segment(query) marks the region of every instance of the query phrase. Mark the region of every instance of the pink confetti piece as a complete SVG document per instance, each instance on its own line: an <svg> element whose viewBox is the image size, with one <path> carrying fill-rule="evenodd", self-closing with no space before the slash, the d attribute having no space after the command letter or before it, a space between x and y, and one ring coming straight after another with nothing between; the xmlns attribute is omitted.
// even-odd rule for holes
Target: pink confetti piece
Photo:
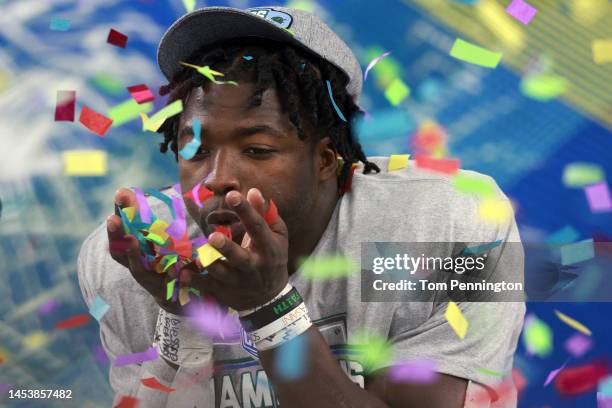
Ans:
<svg viewBox="0 0 612 408"><path fill-rule="evenodd" d="M544 383L544 385L545 387L550 384L559 373L560 372L564 369L569 360L569 358L562 366L556 369L551 371L548 375Z"/></svg>
<svg viewBox="0 0 612 408"><path fill-rule="evenodd" d="M388 375L390 381L395 382L413 383L424 384L429 384L435 382L438 376L436 369L436 365L433 360L422 360L408 361L393 365L389 370Z"/></svg>
<svg viewBox="0 0 612 408"><path fill-rule="evenodd" d="M143 191L137 187L133 187L138 205L138 209L140 216L141 220L145 223L150 224L151 222L151 212L150 207L146 198Z"/></svg>
<svg viewBox="0 0 612 408"><path fill-rule="evenodd" d="M171 225L166 228L166 232L175 240L181 240L186 230L186 226L185 211L182 199L179 197L173 196L172 198L173 208L176 215L174 220Z"/></svg>
<svg viewBox="0 0 612 408"><path fill-rule="evenodd" d="M604 212L608 212L612 211L612 201L607 183L605 182L602 182L594 184L585 187L584 190L592 212L595 213Z"/></svg>
<svg viewBox="0 0 612 408"><path fill-rule="evenodd" d="M152 346L150 348L143 352L136 353L118 356L115 361L115 366L119 367L131 364L136 364L148 361L156 360L159 356L157 349Z"/></svg>
<svg viewBox="0 0 612 408"><path fill-rule="evenodd" d="M579 358L583 356L587 352L591 349L593 343L592 339L588 336L584 335L580 333L576 333L567 339L565 343L565 347L566 351L574 357Z"/></svg>
<svg viewBox="0 0 612 408"><path fill-rule="evenodd" d="M139 104L153 101L155 98L155 96L149 88L144 84L136 85L127 88L131 95L134 100Z"/></svg>
<svg viewBox="0 0 612 408"><path fill-rule="evenodd" d="M365 72L364 77L364 81L367 80L367 77L370 70L379 62L390 54L391 54L391 51L388 51L373 59L368 65Z"/></svg>
<svg viewBox="0 0 612 408"><path fill-rule="evenodd" d="M612 396L607 396L603 393L599 392L597 394L597 408L612 408Z"/></svg>
<svg viewBox="0 0 612 408"><path fill-rule="evenodd" d="M45 316L50 314L57 309L57 308L60 304L60 302L54 299L51 299L40 306L37 311L40 316Z"/></svg>
<svg viewBox="0 0 612 408"><path fill-rule="evenodd" d="M55 115L55 121L74 121L75 115L76 91L57 90L57 93Z"/></svg>
<svg viewBox="0 0 612 408"><path fill-rule="evenodd" d="M188 315L194 319L192 321L194 329L199 331L205 336L226 340L240 337L240 325L236 315L230 315L215 302L211 300L204 301L193 301L188 304L187 309Z"/></svg>
<svg viewBox="0 0 612 408"><path fill-rule="evenodd" d="M506 12L525 25L528 25L532 19L538 11L536 8L527 3L522 0L513 0L507 8Z"/></svg>
<svg viewBox="0 0 612 408"><path fill-rule="evenodd" d="M107 39L107 42L113 45L117 46L121 48L125 48L128 40L128 36L116 30L112 29L110 29Z"/></svg>

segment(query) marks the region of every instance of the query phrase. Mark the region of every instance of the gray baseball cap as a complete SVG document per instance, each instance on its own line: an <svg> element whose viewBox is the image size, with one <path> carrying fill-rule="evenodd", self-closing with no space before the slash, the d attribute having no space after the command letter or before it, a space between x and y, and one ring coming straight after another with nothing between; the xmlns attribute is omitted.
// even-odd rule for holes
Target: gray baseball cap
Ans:
<svg viewBox="0 0 612 408"><path fill-rule="evenodd" d="M349 79L347 86L348 93L358 102L362 87L362 70L354 54L347 44L318 17L310 12L284 7L271 6L251 8L244 10L228 7L207 7L196 10L183 16L173 23L165 33L160 42L157 55L158 63L165 77L170 80L183 68L179 61L184 61L200 48L222 41L242 37L255 37L273 40L278 42L292 44L318 57L328 61L345 73Z"/></svg>

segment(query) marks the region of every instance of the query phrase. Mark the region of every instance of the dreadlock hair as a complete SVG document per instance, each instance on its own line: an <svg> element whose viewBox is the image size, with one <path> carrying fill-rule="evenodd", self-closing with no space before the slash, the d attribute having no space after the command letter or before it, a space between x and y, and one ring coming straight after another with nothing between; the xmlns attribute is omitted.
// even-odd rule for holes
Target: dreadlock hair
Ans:
<svg viewBox="0 0 612 408"><path fill-rule="evenodd" d="M250 106L257 106L261 104L263 92L272 86L276 86L283 112L287 113L301 140L306 138L303 119L307 119L317 135L329 136L336 151L344 160L338 176L338 184L341 189L352 174L352 164L360 161L364 163L364 174L381 171L376 164L368 161L351 125L352 120L363 114L346 90L347 76L332 64L322 59L310 57L291 46L254 38L242 38L198 50L185 62L199 66L207 66L225 74L220 80L246 80L256 84ZM192 88L207 86L211 81L194 69L186 67L176 74L169 84L160 87L159 92L162 96L168 94L168 104L180 99L184 102ZM164 141L160 145L160 152L165 153L170 145L178 161L178 115L168 119L160 130L164 136ZM334 101L347 120L340 119L331 103L326 81L330 82Z"/></svg>

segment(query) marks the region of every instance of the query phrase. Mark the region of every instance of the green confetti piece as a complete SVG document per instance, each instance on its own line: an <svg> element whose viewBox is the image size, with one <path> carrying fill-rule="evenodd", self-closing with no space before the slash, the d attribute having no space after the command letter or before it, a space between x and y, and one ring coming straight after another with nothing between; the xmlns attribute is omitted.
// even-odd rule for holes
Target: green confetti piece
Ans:
<svg viewBox="0 0 612 408"><path fill-rule="evenodd" d="M388 101L394 106L399 105L410 93L410 89L401 79L397 78L390 83L385 92L385 96Z"/></svg>
<svg viewBox="0 0 612 408"><path fill-rule="evenodd" d="M155 243L156 244L162 246L164 246L166 242L162 237L157 234L149 232L148 233L144 238L145 239Z"/></svg>
<svg viewBox="0 0 612 408"><path fill-rule="evenodd" d="M173 280L167 283L166 298L166 300L170 300L171 299L173 294L176 281L176 279L173 279Z"/></svg>
<svg viewBox="0 0 612 408"><path fill-rule="evenodd" d="M176 263L178 259L178 256L176 255L167 255L162 258L162 262L167 262L164 267L163 270L164 273L168 268Z"/></svg>
<svg viewBox="0 0 612 408"><path fill-rule="evenodd" d="M522 336L523 343L528 351L538 356L543 358L549 355L552 350L553 333L547 324L533 315L531 315L526 318Z"/></svg>
<svg viewBox="0 0 612 408"><path fill-rule="evenodd" d="M116 96L122 94L125 90L124 84L119 80L112 76L104 73L102 73L94 76L89 79L90 83L95 87L105 93L109 95Z"/></svg>
<svg viewBox="0 0 612 408"><path fill-rule="evenodd" d="M451 49L450 54L454 58L480 66L490 68L495 68L500 63L503 54L499 52L494 52L461 39L457 38Z"/></svg>
<svg viewBox="0 0 612 408"><path fill-rule="evenodd" d="M196 4L196 0L182 0L184 6L187 12L192 12L194 9Z"/></svg>
<svg viewBox="0 0 612 408"><path fill-rule="evenodd" d="M189 292L194 293L196 296L201 297L202 297L202 296L199 290L196 289L192 287L189 290Z"/></svg>
<svg viewBox="0 0 612 408"><path fill-rule="evenodd" d="M493 194L495 190L494 185L490 180L484 179L480 177L475 177L460 173L458 173L452 177L452 181L455 188L458 191L469 194L476 194L480 196L485 196Z"/></svg>
<svg viewBox="0 0 612 408"><path fill-rule="evenodd" d="M139 104L133 99L131 98L109 109L107 115L113 122L112 127L116 127L135 119L139 118L140 113L149 113L154 107L152 103Z"/></svg>
<svg viewBox="0 0 612 408"><path fill-rule="evenodd" d="M566 187L575 188L581 188L588 185L600 182L604 180L604 171L599 165L588 163L575 162L566 165L563 172L562 181Z"/></svg>
<svg viewBox="0 0 612 408"><path fill-rule="evenodd" d="M495 376L499 377L503 377L503 373L502 373L492 370L485 368L483 368L479 367L481 368L476 368L476 371L481 373L483 374Z"/></svg>
<svg viewBox="0 0 612 408"><path fill-rule="evenodd" d="M547 101L555 98L565 93L569 85L568 80L560 76L551 74L541 74L537 75L530 75L523 78L520 85L521 92L526 96L539 101Z"/></svg>
<svg viewBox="0 0 612 408"><path fill-rule="evenodd" d="M392 358L392 346L385 337L363 331L356 336L356 341L354 344L356 350L359 351L357 358L363 367L365 375L382 367L389 366Z"/></svg>
<svg viewBox="0 0 612 408"><path fill-rule="evenodd" d="M301 266L302 272L302 276L308 279L315 280L331 279L349 276L353 274L357 271L357 265L350 259L344 256L338 255L330 255L326 256L312 257L303 260Z"/></svg>

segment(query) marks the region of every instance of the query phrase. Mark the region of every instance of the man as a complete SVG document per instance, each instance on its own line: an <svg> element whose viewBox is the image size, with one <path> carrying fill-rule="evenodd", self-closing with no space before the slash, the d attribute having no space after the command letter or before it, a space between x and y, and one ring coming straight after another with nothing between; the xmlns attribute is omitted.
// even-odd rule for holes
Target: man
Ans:
<svg viewBox="0 0 612 408"><path fill-rule="evenodd" d="M203 255L177 272L157 273L144 261L136 239L123 231L121 219L114 214L86 240L79 257L79 279L88 305L98 294L112 306L100 323L101 341L112 360L120 355L145 351L155 341L162 358L133 365L111 365L110 382L117 394L115 405L123 395L137 396L144 406L199 406L234 407L459 407L492 401L493 406L515 406L515 389L500 391L499 378L486 372L509 373L524 313L523 302L458 303L470 327L462 340L445 317L448 302L362 302L360 274L328 280L309 279L303 274L301 260L335 253L359 261L362 242L448 242L465 246L478 242L520 242L514 220L492 226L478 218L479 196L457 192L447 176L415 169L413 162L400 171L388 172L388 158L366 158L353 131L352 121L361 115L357 104L361 89L361 69L349 47L312 13L280 7L268 7L246 10L212 7L194 11L175 22L162 39L158 53L159 65L170 83L159 92L170 96L168 102L183 100L184 112L164 122L162 152L172 149L178 161L180 186L148 198L153 213L170 224L180 211L160 202L179 191L184 198L189 237L202 243L202 233L224 257L204 266ZM230 314L243 325L237 336L201 336L192 328L181 303L167 298L166 289L170 278L178 279L182 288L192 287L230 308ZM360 331L386 338L394 346L394 361L426 359L435 365L438 376L426 385L392 380L387 373L392 362L375 360L366 365L349 345L360 341ZM509 276L523 273L510 251L503 248L495 255L496 273ZM143 206L133 191L120 188L114 200L121 208ZM140 380L151 377L178 390L169 394L143 386ZM194 138L201 123L201 143L193 158L182 154ZM212 358L215 369L210 383L196 367L208 367ZM280 351L298 343L298 352L287 362ZM176 378L184 371L197 379L186 386ZM286 368L302 358L299 373L287 374ZM128 252L112 251L121 244Z"/></svg>

